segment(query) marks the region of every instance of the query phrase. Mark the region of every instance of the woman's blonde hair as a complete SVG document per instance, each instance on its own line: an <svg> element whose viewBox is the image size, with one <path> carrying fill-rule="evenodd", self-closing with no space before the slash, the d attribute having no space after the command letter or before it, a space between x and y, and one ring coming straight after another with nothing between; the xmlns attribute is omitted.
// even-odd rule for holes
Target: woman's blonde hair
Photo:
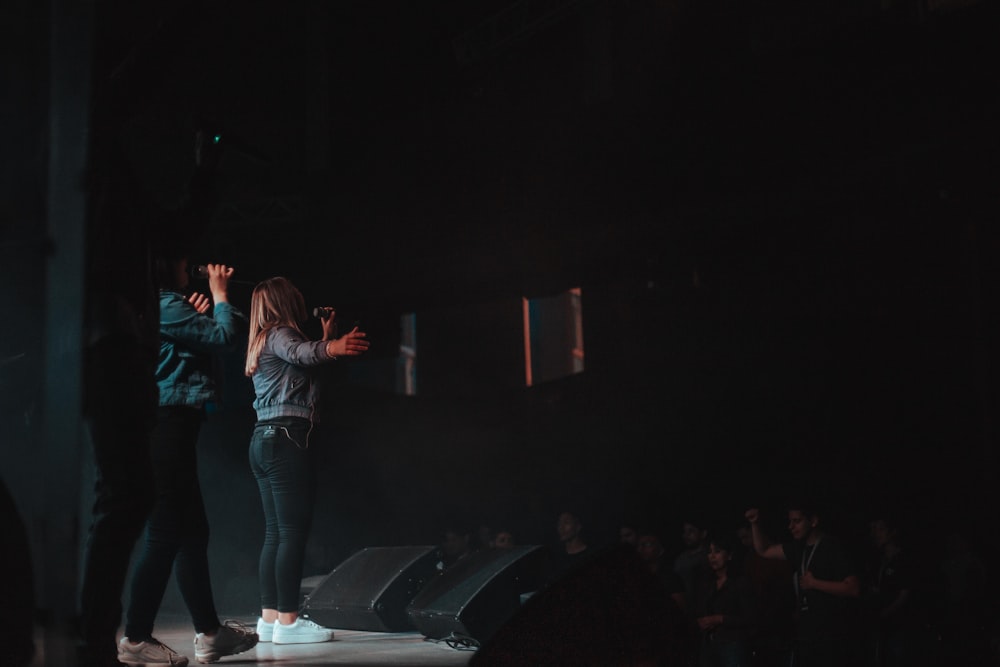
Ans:
<svg viewBox="0 0 1000 667"><path fill-rule="evenodd" d="M256 371L261 353L269 330L279 326L289 326L301 332L299 325L307 316L304 299L301 293L286 277L274 277L258 283L253 290L249 316L249 338L245 369L245 375L250 376Z"/></svg>

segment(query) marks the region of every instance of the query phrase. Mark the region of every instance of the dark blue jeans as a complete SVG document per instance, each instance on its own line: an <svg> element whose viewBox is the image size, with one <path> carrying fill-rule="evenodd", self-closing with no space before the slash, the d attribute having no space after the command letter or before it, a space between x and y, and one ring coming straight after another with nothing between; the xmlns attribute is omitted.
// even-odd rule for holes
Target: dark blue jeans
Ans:
<svg viewBox="0 0 1000 667"><path fill-rule="evenodd" d="M311 526L315 494L315 468L311 461L309 438L311 426L308 420L296 418L285 418L255 424L249 451L250 465L259 487L265 521L265 535L259 563L259 575L261 606L265 609L276 609L280 612L298 612L300 605L300 589L307 541Z"/></svg>
<svg viewBox="0 0 1000 667"><path fill-rule="evenodd" d="M191 616L196 632L208 632L216 629L220 624L214 603L207 556L209 528L197 471L197 441L204 415L201 409L182 406L166 406L159 409L152 435L150 455L153 466L156 501L147 523L144 547L139 556L132 576L130 601L126 617L125 635L136 642L152 638L153 627L172 569L179 589Z"/></svg>
<svg viewBox="0 0 1000 667"><path fill-rule="evenodd" d="M121 600L133 548L141 532L153 502L153 479L149 454L150 432L155 416L156 387L149 353L132 337L120 337L106 340L86 350L84 361L84 410L96 467L95 500L81 574L80 603L80 660L82 664L96 664L113 659L117 656L116 635L121 619Z"/></svg>

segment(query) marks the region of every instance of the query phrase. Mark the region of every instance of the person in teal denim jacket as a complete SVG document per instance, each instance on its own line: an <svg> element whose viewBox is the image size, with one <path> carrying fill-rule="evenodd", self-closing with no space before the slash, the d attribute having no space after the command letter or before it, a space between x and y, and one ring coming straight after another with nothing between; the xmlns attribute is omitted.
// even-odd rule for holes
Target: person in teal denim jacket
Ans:
<svg viewBox="0 0 1000 667"><path fill-rule="evenodd" d="M220 293L213 292L213 311L211 317L205 312L210 304L205 296L197 293L189 297L178 291L160 290L160 349L156 374L161 406L172 405L200 408L218 400L218 378L220 371L218 354L236 350L245 339L247 324L245 315L227 301L219 301L226 296L224 287ZM218 264L217 274L226 268Z"/></svg>
<svg viewBox="0 0 1000 667"><path fill-rule="evenodd" d="M119 661L128 664L187 664L187 659L153 638L153 626L172 568L196 632L194 645L197 659L202 663L247 650L257 644L257 635L251 630L232 624L222 624L217 614L210 580L207 553L209 528L197 472L197 441L208 403L218 401L219 354L239 348L247 333L246 316L228 301L228 283L234 268L215 263L206 266L211 299L197 292L185 295L189 280L186 257L156 259L160 290L160 342L156 378L159 391L159 406L151 444L156 500L146 526L145 542L134 569L124 635L119 644Z"/></svg>

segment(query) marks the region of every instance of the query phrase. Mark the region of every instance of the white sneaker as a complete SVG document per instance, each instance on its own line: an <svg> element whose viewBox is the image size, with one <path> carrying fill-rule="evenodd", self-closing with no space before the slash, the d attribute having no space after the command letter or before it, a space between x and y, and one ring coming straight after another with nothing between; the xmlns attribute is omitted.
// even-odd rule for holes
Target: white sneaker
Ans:
<svg viewBox="0 0 1000 667"><path fill-rule="evenodd" d="M274 628L277 622L267 622L262 618L258 618L256 630L260 642L271 642L272 640Z"/></svg>
<svg viewBox="0 0 1000 667"><path fill-rule="evenodd" d="M294 623L286 625L276 621L272 638L273 644L295 644L318 643L333 641L334 631L319 625L308 619L299 617Z"/></svg>
<svg viewBox="0 0 1000 667"><path fill-rule="evenodd" d="M126 636L121 638L118 648L118 662L135 667L184 667L188 665L188 658L178 653L167 646L154 639L147 640L133 645Z"/></svg>

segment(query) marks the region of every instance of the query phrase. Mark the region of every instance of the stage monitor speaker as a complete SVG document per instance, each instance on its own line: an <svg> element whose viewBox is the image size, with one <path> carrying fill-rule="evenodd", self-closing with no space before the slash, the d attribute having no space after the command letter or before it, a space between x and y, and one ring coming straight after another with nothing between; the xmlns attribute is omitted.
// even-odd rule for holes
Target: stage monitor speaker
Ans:
<svg viewBox="0 0 1000 667"><path fill-rule="evenodd" d="M428 638L437 639L459 638L481 644L520 608L522 595L536 590L542 581L547 563L547 553L543 546L530 545L503 549L493 548L475 552L459 560L426 585L410 604L407 612L414 626Z"/></svg>
<svg viewBox="0 0 1000 667"><path fill-rule="evenodd" d="M665 586L650 572L631 546L623 545L593 551L591 555L539 590L479 648L469 661L469 667L508 667L512 665L545 665L549 667L607 667L611 665L652 665L667 667L687 665L692 654L688 622L683 613L670 597Z"/></svg>
<svg viewBox="0 0 1000 667"><path fill-rule="evenodd" d="M331 628L385 632L401 632L414 630L406 610L407 606L428 581L437 576L437 548L433 546L366 547L352 555L330 572L327 576L306 599L302 611L318 624Z"/></svg>

